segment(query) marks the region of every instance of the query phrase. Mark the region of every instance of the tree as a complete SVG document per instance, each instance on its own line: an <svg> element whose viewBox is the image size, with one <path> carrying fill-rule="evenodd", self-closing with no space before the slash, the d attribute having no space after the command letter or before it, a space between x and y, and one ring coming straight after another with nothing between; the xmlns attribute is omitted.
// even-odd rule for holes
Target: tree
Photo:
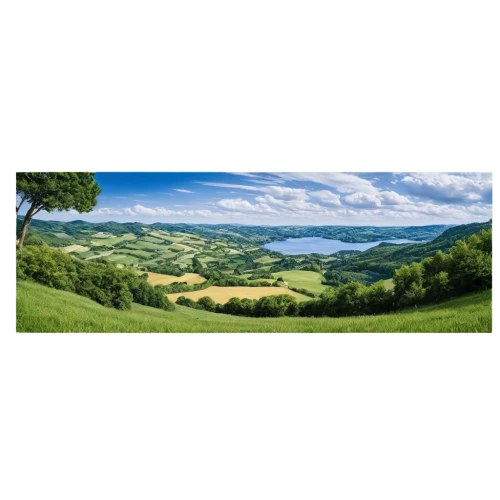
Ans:
<svg viewBox="0 0 500 500"><path fill-rule="evenodd" d="M423 271L423 276L424 284L429 284L432 280L433 276L442 272L446 272L448 263L449 257L440 250L433 256L427 258L422 261Z"/></svg>
<svg viewBox="0 0 500 500"><path fill-rule="evenodd" d="M383 281L379 281L366 288L364 296L364 309L367 314L380 314L384 312L387 312L390 306L390 300L391 294L388 293L386 289Z"/></svg>
<svg viewBox="0 0 500 500"><path fill-rule="evenodd" d="M74 209L80 213L90 212L97 203L97 196L101 191L99 185L95 182L93 173L83 172L60 172L32 173L16 173L16 194L19 201L16 204L16 214L24 202L31 203L23 221L19 239L19 248L23 246L28 226L33 216L42 210L49 212L56 210L63 211Z"/></svg>
<svg viewBox="0 0 500 500"><path fill-rule="evenodd" d="M449 283L448 272L442 271L430 278L429 286L426 290L426 300L433 302L440 302L449 298L452 291L452 287Z"/></svg>
<svg viewBox="0 0 500 500"><path fill-rule="evenodd" d="M421 264L413 262L408 266L403 266L394 272L393 278L394 288L394 294L396 301L403 305L413 304L420 296L423 283L423 272Z"/></svg>
<svg viewBox="0 0 500 500"><path fill-rule="evenodd" d="M215 302L211 297L205 296L206 297L202 297L197 301L200 306L205 310L211 312L215 312L217 304Z"/></svg>

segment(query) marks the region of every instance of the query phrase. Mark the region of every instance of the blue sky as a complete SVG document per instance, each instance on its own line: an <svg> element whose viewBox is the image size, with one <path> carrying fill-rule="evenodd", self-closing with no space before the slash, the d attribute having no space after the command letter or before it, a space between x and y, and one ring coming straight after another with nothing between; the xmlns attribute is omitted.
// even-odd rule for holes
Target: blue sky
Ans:
<svg viewBox="0 0 500 500"><path fill-rule="evenodd" d="M158 173L111 172L95 174L102 191L93 212L79 215L76 211L47 213L40 212L36 218L51 220L119 221L209 223L233 223L275 225L421 225L440 223L453 224L489 220L492 209L492 173L329 173L325 172L253 173L192 173Z"/></svg>

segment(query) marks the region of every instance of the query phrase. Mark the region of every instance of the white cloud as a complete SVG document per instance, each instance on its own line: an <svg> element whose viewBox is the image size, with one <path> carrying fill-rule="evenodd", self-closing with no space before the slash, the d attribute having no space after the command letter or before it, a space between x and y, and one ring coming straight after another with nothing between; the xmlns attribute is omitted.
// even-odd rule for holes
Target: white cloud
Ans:
<svg viewBox="0 0 500 500"><path fill-rule="evenodd" d="M375 194L368 194L359 192L348 195L344 198L344 202L350 205L369 207L379 207L387 205L412 204L410 200L404 196L400 195L394 191L382 191Z"/></svg>
<svg viewBox="0 0 500 500"><path fill-rule="evenodd" d="M123 211L119 209L117 209L102 207L89 213L89 215L101 216L106 215L123 215Z"/></svg>
<svg viewBox="0 0 500 500"><path fill-rule="evenodd" d="M167 209L163 207L149 208L139 205L135 205L133 209L135 213L130 208L125 210L130 210L130 215L138 215L155 217L158 216L162 217L179 216L202 217L209 218L207 217L217 218L221 216L221 214L217 212L213 212L207 209L188 210L174 211L176 210Z"/></svg>
<svg viewBox="0 0 500 500"><path fill-rule="evenodd" d="M286 180L295 180L319 183L334 188L337 192L344 193L348 193L361 192L369 194L378 192L378 188L374 187L370 181L351 173L344 173L312 172L302 173L298 172L292 172L288 173L283 173L275 174Z"/></svg>
<svg viewBox="0 0 500 500"><path fill-rule="evenodd" d="M252 204L248 201L241 198L235 199L224 199L217 202L216 205L223 209L227 211L236 212L243 212L241 213L249 212L268 213L272 213L277 214L278 212L265 203Z"/></svg>
<svg viewBox="0 0 500 500"><path fill-rule="evenodd" d="M173 190L181 193L196 194L195 192L189 190L183 189L175 189Z"/></svg>
<svg viewBox="0 0 500 500"><path fill-rule="evenodd" d="M333 206L340 206L341 204L340 199L340 195L335 194L328 190L321 190L317 191L313 191L308 193L310 197L316 198L318 201L324 205Z"/></svg>
<svg viewBox="0 0 500 500"><path fill-rule="evenodd" d="M492 184L492 175L487 173L465 174L455 174L426 172L424 173L414 173L406 175L398 182L403 183L412 194L422 197L442 201L460 201L469 203L483 200L488 201L491 196Z"/></svg>

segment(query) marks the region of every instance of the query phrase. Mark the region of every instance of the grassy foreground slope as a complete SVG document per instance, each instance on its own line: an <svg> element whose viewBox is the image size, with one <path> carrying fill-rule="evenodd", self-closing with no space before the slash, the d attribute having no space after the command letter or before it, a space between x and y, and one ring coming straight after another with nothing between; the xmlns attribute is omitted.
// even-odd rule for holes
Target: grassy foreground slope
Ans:
<svg viewBox="0 0 500 500"><path fill-rule="evenodd" d="M131 311L121 311L104 307L86 298L70 293L27 282L17 282L17 331L22 332L492 332L491 290L454 299L442 304L385 315L343 318L248 318L219 314L178 306L174 312L167 312L133 303Z"/></svg>

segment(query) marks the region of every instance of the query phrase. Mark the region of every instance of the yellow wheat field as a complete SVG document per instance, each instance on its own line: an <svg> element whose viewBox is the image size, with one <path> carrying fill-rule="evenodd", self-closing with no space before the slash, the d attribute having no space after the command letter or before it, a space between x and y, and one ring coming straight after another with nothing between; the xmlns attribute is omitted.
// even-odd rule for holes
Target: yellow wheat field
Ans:
<svg viewBox="0 0 500 500"><path fill-rule="evenodd" d="M174 304L179 296L184 296L195 301L202 297L209 296L217 303L224 304L230 300L229 299L233 297L254 299L258 299L264 296L287 294L296 298L298 302L311 299L309 297L302 295L282 287L224 287L212 286L205 289L191 292L172 293L167 296Z"/></svg>
<svg viewBox="0 0 500 500"><path fill-rule="evenodd" d="M189 285L193 285L195 284L202 283L207 280L196 273L186 273L182 276L179 277L170 275L156 273L152 272L148 272L148 282L152 285L166 285L170 284L174 282L185 282Z"/></svg>

